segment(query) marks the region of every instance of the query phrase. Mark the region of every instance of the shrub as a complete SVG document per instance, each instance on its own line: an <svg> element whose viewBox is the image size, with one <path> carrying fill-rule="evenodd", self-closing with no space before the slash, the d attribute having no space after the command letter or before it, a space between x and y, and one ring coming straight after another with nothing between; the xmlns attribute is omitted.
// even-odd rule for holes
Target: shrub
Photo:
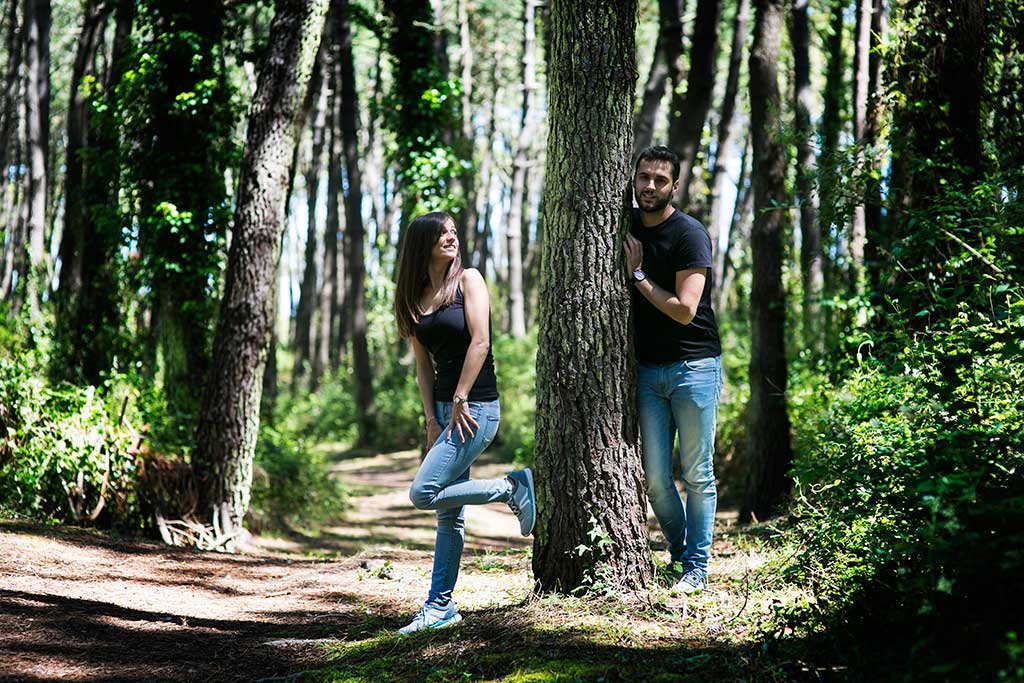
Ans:
<svg viewBox="0 0 1024 683"><path fill-rule="evenodd" d="M1024 373L1019 341L1024 321L1019 303L1014 318L988 322L964 308L954 322L927 335L889 338L903 348L887 360L868 359L834 392L824 388L797 408L798 454L793 471L795 482L795 557L788 575L809 584L817 600L783 615L791 626L814 630L835 629L844 636L843 648L854 657L859 645L866 653L880 646L911 654L908 671L940 676L956 667L964 678L989 675L1007 633L1020 628L1020 618L1004 607L1024 600L1024 552L1024 406L1019 399Z"/></svg>

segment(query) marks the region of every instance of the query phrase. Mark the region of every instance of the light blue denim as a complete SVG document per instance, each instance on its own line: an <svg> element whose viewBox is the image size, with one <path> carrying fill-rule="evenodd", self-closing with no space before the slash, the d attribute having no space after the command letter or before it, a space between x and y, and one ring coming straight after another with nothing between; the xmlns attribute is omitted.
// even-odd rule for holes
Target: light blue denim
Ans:
<svg viewBox="0 0 1024 683"><path fill-rule="evenodd" d="M437 525L431 585L427 603L445 608L450 602L457 579L464 542L464 506L509 501L512 491L512 484L507 478L472 481L469 477L471 465L493 440L497 432L500 418L500 408L498 400L487 402L468 402L470 414L479 424L473 435L462 442L455 430L449 437L447 427L452 415L452 402L435 402L436 414L444 429L424 458L409 490L410 501L420 510L437 510Z"/></svg>
<svg viewBox="0 0 1024 683"><path fill-rule="evenodd" d="M713 464L716 418L722 379L721 358L715 357L667 364L638 364L638 407L647 495L669 545L670 561L681 563L684 573L696 569L706 577L717 501L717 492ZM686 502L684 506L674 482L672 468L674 440L678 431L679 445Z"/></svg>

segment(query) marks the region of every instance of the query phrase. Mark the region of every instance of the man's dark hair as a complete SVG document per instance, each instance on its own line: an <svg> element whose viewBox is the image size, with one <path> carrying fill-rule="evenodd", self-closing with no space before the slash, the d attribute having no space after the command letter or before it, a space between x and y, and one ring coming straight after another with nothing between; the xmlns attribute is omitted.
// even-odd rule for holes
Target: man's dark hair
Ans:
<svg viewBox="0 0 1024 683"><path fill-rule="evenodd" d="M641 161L662 161L670 163L672 167L672 180L674 184L678 180L680 171L680 162L679 158L672 150L667 147L658 145L649 147L641 151L637 158L634 170L634 176Z"/></svg>

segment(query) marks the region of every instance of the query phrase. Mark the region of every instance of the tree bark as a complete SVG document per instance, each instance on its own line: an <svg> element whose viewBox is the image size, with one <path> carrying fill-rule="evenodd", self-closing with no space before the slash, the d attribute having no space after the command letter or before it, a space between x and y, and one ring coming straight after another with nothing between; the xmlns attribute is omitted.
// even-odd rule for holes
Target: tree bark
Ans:
<svg viewBox="0 0 1024 683"><path fill-rule="evenodd" d="M796 188L800 220L801 242L802 322L804 346L816 358L823 352L823 339L821 334L822 256L817 215L817 195L814 178L817 165L810 109L813 98L810 79L810 36L808 14L808 0L794 0L790 17L790 38L794 62L793 89L794 131L797 139L796 170Z"/></svg>
<svg viewBox="0 0 1024 683"><path fill-rule="evenodd" d="M636 76L634 45L636 1L554 0L551 9L551 60L548 69L550 108L545 200L545 234L540 303L537 372L537 426L538 514L532 570L543 591L569 591L592 580L606 581L624 591L644 587L652 580L635 406L635 363L632 356L629 303L622 265L622 238L628 227L626 192L629 176L632 101Z"/></svg>
<svg viewBox="0 0 1024 683"><path fill-rule="evenodd" d="M50 47L51 5L49 0L25 0L25 64L27 83L25 99L28 167L28 241L29 271L27 279L27 296L33 321L39 318L42 293L46 288L45 277L46 273L44 248L47 226L47 161L49 150Z"/></svg>
<svg viewBox="0 0 1024 683"><path fill-rule="evenodd" d="M754 0L756 14L753 45L749 61L753 163L754 221L751 234L752 276L750 300L751 328L749 459L748 477L741 510L741 519L764 519L772 514L789 488L788 471L792 458L790 426L786 404L787 366L785 351L785 292L782 278L786 196L785 189L786 155L783 143L779 138L781 103L778 81L778 63L784 16L783 0Z"/></svg>
<svg viewBox="0 0 1024 683"><path fill-rule="evenodd" d="M2 18L4 31L6 62L3 73L3 89L0 93L0 168L9 168L9 161L11 160L12 138L17 128L18 118L18 108L19 66L21 62L21 39L23 31L19 21L18 2L8 2ZM11 181L5 173L4 191ZM13 223L6 219L5 224L8 230Z"/></svg>
<svg viewBox="0 0 1024 683"><path fill-rule="evenodd" d="M270 32L269 46L249 112L247 140L239 178L239 192L225 286L215 339L212 367L200 414L193 464L202 481L203 510L210 511L224 533L231 534L242 529L249 502L252 477L252 461L258 432L261 378L273 316L273 302L268 300L276 267L275 261L285 216L284 198L292 155L298 109L305 93L323 26L327 0L278 0Z"/></svg>
<svg viewBox="0 0 1024 683"><path fill-rule="evenodd" d="M362 216L362 177L359 165L358 143L359 115L358 91L356 85L348 0L340 0L339 10L336 14L336 38L339 46L341 87L341 130L343 142L347 190L345 194L346 228L348 250L347 271L349 278L348 295L351 313L352 362L356 386L357 445L365 448L373 442L372 418L374 410L374 396L367 335L364 250L366 237Z"/></svg>
<svg viewBox="0 0 1024 683"><path fill-rule="evenodd" d="M869 56L869 101L864 133L864 145L875 152L865 159L865 266L868 283L876 290L888 276L885 253L889 248L890 236L884 234L882 211L883 203L881 181L882 151L878 145L884 122L885 109L881 78L882 60L878 50L886 38L888 6L886 0L873 0L871 28L871 50Z"/></svg>
<svg viewBox="0 0 1024 683"><path fill-rule="evenodd" d="M721 0L698 0L691 44L690 64L685 93L676 90L672 99L669 130L669 146L680 156L679 190L675 203L686 211L690 204L690 185L713 92L718 51L718 35L721 10Z"/></svg>

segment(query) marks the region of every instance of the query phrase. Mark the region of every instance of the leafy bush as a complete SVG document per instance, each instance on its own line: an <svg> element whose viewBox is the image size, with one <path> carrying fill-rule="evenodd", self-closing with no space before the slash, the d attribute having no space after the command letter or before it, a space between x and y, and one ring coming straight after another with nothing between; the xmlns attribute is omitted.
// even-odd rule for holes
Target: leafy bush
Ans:
<svg viewBox="0 0 1024 683"><path fill-rule="evenodd" d="M1024 476L1024 406L1020 398L1024 366L1019 340L1024 327L1024 306L1018 296L1002 320L987 320L964 306L951 324L933 328L930 335L894 336L888 341L903 348L886 360L867 359L837 391L808 392L795 409L798 455L795 465L795 556L788 575L811 585L816 601L783 614L790 626L843 633L843 647L853 658L859 645L866 652L889 646L902 657L912 651L908 672L941 677L955 668L967 679L965 666L982 667L972 675L991 675L1007 633L1021 629L1018 615L1004 606L1024 601Z"/></svg>
<svg viewBox="0 0 1024 683"><path fill-rule="evenodd" d="M256 449L251 503L246 525L255 532L264 529L293 527L310 528L334 520L346 506L348 493L342 482L331 474L328 460L325 454L310 447L309 443L294 436L265 426L261 430Z"/></svg>
<svg viewBox="0 0 1024 683"><path fill-rule="evenodd" d="M501 420L495 447L500 454L510 460L514 460L520 466L530 466L534 460L534 423L536 403L536 355L537 349L536 326L528 336L519 340L507 335L496 335L493 340L493 346L501 408Z"/></svg>
<svg viewBox="0 0 1024 683"><path fill-rule="evenodd" d="M0 410L4 428L0 436L0 508L39 520L80 523L92 521L125 529L139 529L142 523L138 500L136 455L132 447L133 435L118 423L117 409L105 401L102 391L94 387L50 386L26 365L7 358L0 358Z"/></svg>

